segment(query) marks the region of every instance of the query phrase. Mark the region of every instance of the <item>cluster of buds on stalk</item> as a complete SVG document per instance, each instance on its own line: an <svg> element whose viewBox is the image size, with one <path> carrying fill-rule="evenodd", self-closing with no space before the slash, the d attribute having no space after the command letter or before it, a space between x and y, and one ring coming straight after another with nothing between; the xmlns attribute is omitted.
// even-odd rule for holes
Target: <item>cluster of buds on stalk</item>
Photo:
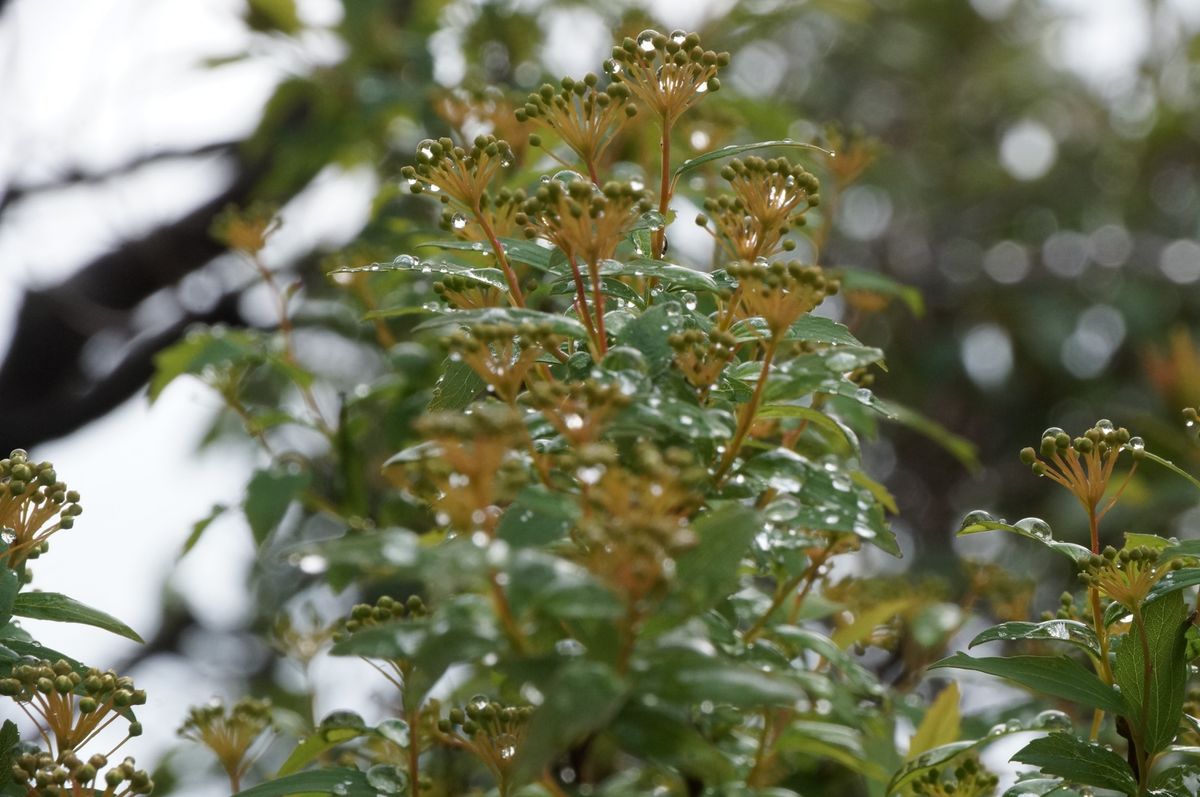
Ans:
<svg viewBox="0 0 1200 797"><path fill-rule="evenodd" d="M50 462L32 463L24 450L16 449L6 458L0 459L0 543L0 563L10 569L20 571L26 561L37 557L48 549L48 539L59 530L72 528L76 517L82 512L78 493L59 480ZM29 578L28 571L23 571L24 578Z"/></svg>
<svg viewBox="0 0 1200 797"><path fill-rule="evenodd" d="M528 197L524 190L503 187L496 191L484 191L480 197L479 216L490 228L495 235L505 237L515 234L518 228L516 217ZM441 218L441 228L464 240L482 242L486 240L482 224L451 208L445 208Z"/></svg>
<svg viewBox="0 0 1200 797"><path fill-rule="evenodd" d="M1107 545L1100 555L1092 555L1084 565L1079 577L1088 586L1099 590L1101 594L1132 611L1137 611L1155 586L1169 573L1182 568L1185 563L1181 558L1162 559L1158 550L1144 546L1119 550Z"/></svg>
<svg viewBox="0 0 1200 797"><path fill-rule="evenodd" d="M647 192L628 183L611 181L598 188L587 180L573 179L568 182L553 179L541 185L524 203L515 221L523 227L526 238L544 238L563 250L569 259L581 259L593 267L612 257L618 245L623 241L628 230L641 215L653 209L653 204Z"/></svg>
<svg viewBox="0 0 1200 797"><path fill-rule="evenodd" d="M702 49L699 34L676 30L668 35L649 29L641 32L636 38L627 38L612 50L612 58L605 62L605 69L613 80L625 84L633 95L656 114L668 127L708 92L715 92L721 87L717 72L730 63L729 53Z"/></svg>
<svg viewBox="0 0 1200 797"><path fill-rule="evenodd" d="M72 752L64 753L56 759L48 753L23 752L12 759L12 779L27 788L29 797L117 797L152 794L154 783L146 771L137 769L133 758L125 758L123 762L109 769L101 776L99 771L108 765L108 757L98 754L92 755L85 762Z"/></svg>
<svg viewBox="0 0 1200 797"><path fill-rule="evenodd" d="M521 122L532 121L551 131L581 159L595 183L596 168L606 150L623 125L637 114L637 107L630 103L630 90L625 84L614 81L603 89L598 88L599 78L590 72L580 82L565 76L557 88L549 83L529 95L523 107L516 110L516 119ZM532 146L542 146L540 135L532 134L529 140Z"/></svg>
<svg viewBox="0 0 1200 797"><path fill-rule="evenodd" d="M178 736L200 744L212 751L229 778L233 790L237 791L241 779L250 769L257 757L250 753L255 744L266 737L273 726L271 701L247 697L239 700L228 709L218 700L204 706L191 708L186 719L178 731Z"/></svg>
<svg viewBox="0 0 1200 797"><path fill-rule="evenodd" d="M489 770L500 786L500 794L507 794L513 766L525 736L527 724L535 709L528 706L507 706L478 694L471 699L463 709L455 708L450 710L447 718L437 723L438 741L449 746L468 751Z"/></svg>
<svg viewBox="0 0 1200 797"><path fill-rule="evenodd" d="M563 339L547 324L523 323L519 325L499 323L495 324L476 324L467 329L456 332L446 340L452 357L466 363L485 383L491 393L510 405L515 401L530 372L547 351L557 350Z"/></svg>
<svg viewBox="0 0 1200 797"><path fill-rule="evenodd" d="M480 309L501 306L504 293L492 284L468 275L448 274L432 284L433 290L439 297L456 309Z"/></svg>
<svg viewBox="0 0 1200 797"><path fill-rule="evenodd" d="M1062 428L1052 427L1044 431L1038 449L1027 447L1020 452L1020 460L1030 467L1036 475L1049 478L1065 488L1074 495L1091 517L1098 520L1118 501L1145 452L1141 437L1132 437L1127 429L1114 427L1111 421L1102 419L1080 436L1072 439ZM1126 451L1130 451L1133 462L1122 483L1103 507L1099 508L1106 493L1120 455ZM1092 551L1099 551L1098 537L1093 527Z"/></svg>
<svg viewBox="0 0 1200 797"><path fill-rule="evenodd" d="M425 618L428 614L428 610L420 596L413 595L403 602L386 595L381 597L373 604L355 604L349 614L335 625L332 637L335 642L341 641L362 630L403 620Z"/></svg>
<svg viewBox="0 0 1200 797"><path fill-rule="evenodd" d="M600 443L580 447L570 458L582 493L583 515L573 532L583 566L608 584L634 608L661 589L673 576L675 558L696 542L688 521L704 500L698 489L707 478L707 470L697 463L692 452L674 447L661 452L644 445L636 451L639 461L634 469L620 465L615 450Z"/></svg>
<svg viewBox="0 0 1200 797"><path fill-rule="evenodd" d="M476 212L489 184L499 170L510 165L515 160L511 147L507 142L490 135L476 136L470 149L456 145L446 136L437 140L424 140L418 144L415 166L409 165L402 168L401 174L414 194L425 192L437 195L442 202L457 202L461 207Z"/></svg>
<svg viewBox="0 0 1200 797"><path fill-rule="evenodd" d="M37 725L45 738L59 755L80 749L121 716L128 716L128 708L145 704L146 692L135 688L133 680L110 671L103 672L94 668L81 673L65 660L51 661L34 659L14 666L9 677L0 679L0 695L11 697ZM141 735L142 729L140 722L129 721L126 739Z"/></svg>
<svg viewBox="0 0 1200 797"><path fill-rule="evenodd" d="M259 201L243 208L233 204L227 205L214 219L211 230L212 236L225 243L232 249L254 256L263 250L272 234L282 225L276 205Z"/></svg>
<svg viewBox="0 0 1200 797"><path fill-rule="evenodd" d="M983 767L975 756L970 756L954 767L942 769L935 768L930 770L910 785L909 790L915 797L988 797L995 794L999 782L997 777Z"/></svg>
<svg viewBox="0 0 1200 797"><path fill-rule="evenodd" d="M669 335L668 342L674 352L674 362L686 379L698 392L702 403L716 385L726 366L733 358L738 345L735 336L728 332L714 328L707 332L697 329L689 329Z"/></svg>
<svg viewBox="0 0 1200 797"><path fill-rule="evenodd" d="M767 263L762 259L752 262L741 262L730 265L726 272L739 282L730 305L735 317L744 318L758 317L763 319L772 338L779 338L801 317L817 307L826 297L836 294L840 287L839 281L829 276L819 266L805 265L797 261Z"/></svg>
<svg viewBox="0 0 1200 797"><path fill-rule="evenodd" d="M460 532L483 531L493 533L501 511L499 505L509 503L528 479L527 467L514 453L529 444L528 432L518 412L507 405L492 403L477 403L464 412L433 413L422 417L416 424L418 433L430 443L394 464L390 471L401 483L427 502L434 511L437 523Z"/></svg>
<svg viewBox="0 0 1200 797"><path fill-rule="evenodd" d="M599 382L594 379L587 379L578 383L550 382L538 382L531 385L528 395L528 400L558 432L575 446L581 446L598 441L609 421L618 413L630 404L630 397L616 384Z"/></svg>
<svg viewBox="0 0 1200 797"><path fill-rule="evenodd" d="M710 232L732 257L746 261L769 257L781 249L790 251L796 247L794 241L783 239L793 227L804 223L804 213L819 204L819 180L802 167L782 158L763 159L758 157L734 159L721 170L721 175L731 186L734 194L708 198L702 206L707 213L697 216L696 223L707 230L710 216L715 230Z"/></svg>

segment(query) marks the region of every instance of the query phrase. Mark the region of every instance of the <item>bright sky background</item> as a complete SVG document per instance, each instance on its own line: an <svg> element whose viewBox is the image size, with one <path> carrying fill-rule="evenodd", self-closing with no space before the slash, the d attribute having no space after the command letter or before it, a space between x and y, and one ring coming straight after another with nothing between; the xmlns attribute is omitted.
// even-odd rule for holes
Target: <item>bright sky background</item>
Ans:
<svg viewBox="0 0 1200 797"><path fill-rule="evenodd" d="M275 48L238 67L207 73L199 62L244 50L249 40L236 20L241 4L232 0L13 0L0 22L0 183L51 180L64 165L102 172L144 152L242 136L252 128L278 77L310 61L336 57L337 45L327 36L311 35L300 49ZM141 395L74 436L35 448L33 457L52 460L67 482L82 493L85 512L76 528L57 537L51 555L37 564L35 586L66 593L116 615L150 637L168 577L205 623L217 628L235 626L245 609L244 581L252 553L244 523L233 517L216 522L200 546L177 567L175 557L192 524L215 503L238 503L252 460L247 451L221 447L197 455L197 442L218 402L195 382L180 381L152 408ZM0 351L8 343L10 319L23 288L57 282L90 257L190 207L218 189L226 175L221 163L176 161L142 169L127 179L55 193L24 204L0 220ZM1045 0L1075 18L1049 46L1067 67L1078 71L1102 91L1128 87L1133 65L1172 31L1152 31L1140 0ZM278 246L280 256L318 242L351 238L365 218L372 184L370 176L329 174L290 210L297 223L285 224ZM143 714L150 735L127 748L148 764L170 744L187 702L200 702L221 686L208 669L178 660L159 662L139 673L152 699ZM128 653L131 645L101 632L46 623L27 624L42 640L102 666ZM700 5L693 0L661 0L652 4L669 26L694 24ZM339 8L333 0L311 0L302 6L310 24L329 24ZM1001 14L1011 0L970 0L982 15ZM1172 0L1193 26L1200 24L1200 2ZM578 50L548 55L569 70ZM363 702L363 695L334 694L325 711L346 700ZM548 25L572 25L572 19L559 13ZM127 467L138 469L136 487L128 480ZM124 552L123 562L113 558L114 543Z"/></svg>

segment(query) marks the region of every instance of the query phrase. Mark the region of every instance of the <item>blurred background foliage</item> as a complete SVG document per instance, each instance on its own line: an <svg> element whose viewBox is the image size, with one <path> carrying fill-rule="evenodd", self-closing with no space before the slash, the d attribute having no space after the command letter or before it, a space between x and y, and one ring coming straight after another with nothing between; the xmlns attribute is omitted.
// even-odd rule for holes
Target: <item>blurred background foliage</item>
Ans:
<svg viewBox="0 0 1200 797"><path fill-rule="evenodd" d="M833 308L864 342L887 350L889 370L876 376L876 393L919 409L976 446L976 457L957 458L920 433L890 427L866 449L867 468L896 495L905 568L957 581L952 534L968 509L1045 517L1063 538L1082 539L1066 500L1029 475L1015 454L1052 424L1077 433L1104 416L1145 437L1150 448L1196 472L1200 458L1177 412L1199 400L1200 264L1200 23L1179 4L1153 0L1128 5L1146 33L1132 69L1100 82L1067 67L1059 45L1069 23L1065 6L1033 0L812 0L801 2L746 1L691 9L705 44L737 54L721 92L703 104L678 133L678 160L727 143L785 137L829 143L825 123L836 121L879 140L878 158L853 188L837 196L839 221L820 257L822 265L863 267L915 288L921 297L859 294ZM270 263L282 282L302 281L296 314L298 359L320 378L315 389L323 412L344 422L334 447L263 416L269 409L299 406L283 374L241 388L251 414L313 473L313 495L328 496L336 511L313 503L287 517L291 540L331 535L342 517L415 524L378 474L380 462L411 439L410 423L428 402L438 360L409 342L418 315L361 321L365 313L429 301L429 285L404 278L335 280L327 272L412 252L437 209L404 190L398 175L421 137L493 128L523 154L527 135L511 118L512 104L566 66L577 77L606 54L610 41L665 22L628 3L351 1L313 22L292 0L251 0L237 11L251 34L243 51L211 61L211 70L236 70L248 60L276 63L281 78L248 137L200 143L193 151L142 152L111 174L68 170L47 181L9 175L0 210L16 218L23 203L82 182L113 179L159 158L202 158L224 177L219 189L187 211L117 245L61 282L26 292L0 372L0 448L35 445L71 432L143 390L156 356L196 322L269 327L271 314L255 310L256 276L228 258L208 230L226 203L269 202L295 209L330 172L362 175L373 192L370 215L347 249L312 241L277 254ZM1200 514L1183 483L1143 469L1105 530L1113 540L1125 529L1195 537ZM266 558L254 570L261 632L306 576ZM669 237L677 260L705 268L711 253L683 202ZM611 154L633 173L652 161L653 130L633 124ZM1044 567L1020 542L971 540L973 554ZM176 608L143 656L172 653L191 617ZM215 416L209 440L245 435L238 416ZM550 167L530 154L513 180L531 182ZM0 27L19 22L20 2L0 3ZM276 671L260 655L258 692L265 693ZM360 388L380 373L395 374L384 387ZM143 312L166 295L172 314ZM1041 596L1035 609L1053 608L1054 596ZM469 112L464 96L486 99ZM689 185L694 201L707 187Z"/></svg>

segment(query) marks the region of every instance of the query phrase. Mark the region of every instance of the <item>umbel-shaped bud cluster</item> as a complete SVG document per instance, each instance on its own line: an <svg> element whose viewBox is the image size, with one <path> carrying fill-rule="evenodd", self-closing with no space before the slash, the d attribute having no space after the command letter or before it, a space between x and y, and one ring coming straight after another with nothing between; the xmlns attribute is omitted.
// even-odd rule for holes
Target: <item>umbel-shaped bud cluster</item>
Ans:
<svg viewBox="0 0 1200 797"><path fill-rule="evenodd" d="M192 707L177 733L181 737L203 745L214 753L222 767L235 783L253 762L249 758L251 747L273 727L272 706L269 700L246 697L227 707L220 700L215 700L204 706Z"/></svg>
<svg viewBox="0 0 1200 797"><path fill-rule="evenodd" d="M1116 503L1145 452L1145 447L1141 437L1132 437L1125 427L1115 427L1108 419L1102 419L1080 436L1072 438L1060 427L1052 427L1043 432L1038 449L1027 447L1020 452L1021 461L1030 467L1036 475L1047 476L1073 493L1087 511L1099 518ZM1125 450L1131 453L1133 464L1122 483L1102 509L1097 510L1106 493L1119 457ZM1094 538L1092 550L1099 551L1098 539Z"/></svg>
<svg viewBox="0 0 1200 797"><path fill-rule="evenodd" d="M718 70L730 64L730 55L702 49L699 34L676 30L667 35L648 29L641 32L636 39L627 38L612 50L612 59L605 62L605 69L613 79L627 85L632 94L669 126L706 93L719 90Z"/></svg>
<svg viewBox="0 0 1200 797"><path fill-rule="evenodd" d="M1162 559L1159 551L1150 547L1140 546L1118 550L1108 545L1100 555L1093 555L1083 566L1079 577L1086 585L1098 589L1101 594L1121 604L1132 611L1136 611L1147 597L1153 587L1169 573L1183 567L1185 562L1181 558Z"/></svg>
<svg viewBox="0 0 1200 797"><path fill-rule="evenodd" d="M542 355L559 347L562 339L549 324L524 323L517 325L506 323L491 324L475 324L468 329L455 332L446 341L452 356L467 364L488 386L490 391L503 401L510 404L515 401L530 371Z"/></svg>
<svg viewBox="0 0 1200 797"><path fill-rule="evenodd" d="M590 378L580 382L566 383L557 381L532 383L528 393L528 401L541 412L548 422L565 438L577 446L598 441L607 424L618 412L629 406L631 399L618 384L601 382Z"/></svg>
<svg viewBox="0 0 1200 797"><path fill-rule="evenodd" d="M565 76L557 87L547 83L529 95L523 107L516 110L516 119L522 122L531 121L552 131L587 165L589 171L594 174L596 165L622 125L637 114L637 107L629 102L630 92L627 86L619 82L613 82L601 90L597 75L589 73L580 82ZM538 134L530 135L531 146L542 146L542 141Z"/></svg>
<svg viewBox="0 0 1200 797"><path fill-rule="evenodd" d="M738 345L735 336L727 331L714 328L706 332L699 329L689 329L669 335L668 342L675 353L675 363L689 383L699 391L701 402L715 386L726 366L734 356Z"/></svg>
<svg viewBox="0 0 1200 797"><path fill-rule="evenodd" d="M524 740L527 724L534 711L533 707L505 705L478 694L470 700L464 708L451 708L447 718L439 721L437 726L439 742L470 752L489 769L499 783L506 784L518 752ZM500 792L507 793L503 787Z"/></svg>
<svg viewBox="0 0 1200 797"><path fill-rule="evenodd" d="M645 598L666 584L674 573L674 558L696 542L688 520L703 501L698 488L709 477L705 468L697 462L692 451L673 447L661 452L649 445L638 446L632 466L622 465L614 449L601 443L582 446L563 459L564 468L573 468L583 496L584 514L573 532L580 559L589 570L613 587L633 607L638 607Z"/></svg>
<svg viewBox="0 0 1200 797"><path fill-rule="evenodd" d="M428 615L428 611L420 596L413 595L403 602L386 595L381 597L373 604L356 604L333 632L333 641L341 641L353 634L364 629L402 620L423 618Z"/></svg>
<svg viewBox="0 0 1200 797"><path fill-rule="evenodd" d="M108 757L99 754L93 755L85 761L69 750L56 759L47 752L24 752L14 757L12 767L12 780L29 788L29 797L80 797L84 795L100 797L124 797L128 795L150 795L154 788L154 783L146 771L137 769L133 758L125 758L121 764L111 767L101 776L100 771L108 765Z"/></svg>
<svg viewBox="0 0 1200 797"><path fill-rule="evenodd" d="M741 262L727 266L727 273L738 282L733 304L738 315L745 318L760 317L764 320L772 336L780 336L790 328L793 323L819 305L826 297L837 293L840 287L839 281L826 275L820 267L793 261L767 263L764 259L752 262Z"/></svg>
<svg viewBox="0 0 1200 797"><path fill-rule="evenodd" d="M508 405L496 403L476 403L464 412L431 413L422 417L416 424L418 433L431 443L422 455L397 464L401 482L426 500L434 511L437 523L461 532L493 532L500 513L499 504L510 502L528 479L527 466L514 455L514 450L528 446L528 433L519 413Z"/></svg>
<svg viewBox="0 0 1200 797"><path fill-rule="evenodd" d="M432 284L435 293L450 305L458 309L480 309L501 306L504 292L491 284L469 276L454 274L448 274Z"/></svg>
<svg viewBox="0 0 1200 797"><path fill-rule="evenodd" d="M974 756L967 758L960 764L953 768L931 769L910 786L911 793L920 797L989 797L994 794L998 785L998 778L983 767Z"/></svg>
<svg viewBox="0 0 1200 797"><path fill-rule="evenodd" d="M61 529L73 528L75 518L82 512L79 494L60 481L50 462L32 463L26 451L17 448L7 457L0 460L0 540L6 545L0 552L0 563L13 570L19 570L26 561L37 557L47 549L49 537Z"/></svg>
<svg viewBox="0 0 1200 797"><path fill-rule="evenodd" d="M495 191L485 191L481 194L479 211L489 225L495 235L505 237L513 235L517 231L516 217L527 198L525 190L503 187ZM448 208L443 211L441 219L441 227L462 239L482 242L486 240L482 227L470 217L452 208Z"/></svg>
<svg viewBox="0 0 1200 797"><path fill-rule="evenodd" d="M526 238L545 238L563 250L569 260L580 259L594 267L602 260L611 258L627 231L640 216L654 207L646 190L633 187L630 183L611 181L599 188L584 179L572 179L567 182L554 178L539 187L526 201L516 219L517 224L523 226Z"/></svg>
<svg viewBox="0 0 1200 797"><path fill-rule="evenodd" d="M782 158L763 159L758 157L734 159L721 170L721 175L731 186L733 193L706 199L703 204L706 213L697 217L697 224L706 228L710 216L715 228L715 236L730 255L741 260L752 261L760 257L769 257L779 249L790 250L795 248L795 242L782 239L793 227L804 223L804 213L819 204L819 180L802 167Z"/></svg>
<svg viewBox="0 0 1200 797"><path fill-rule="evenodd" d="M446 136L437 140L426 139L417 145L416 164L403 167L401 173L414 193L428 192L439 195L443 202L455 201L467 209L476 210L489 183L498 170L511 164L514 159L511 145L490 135L481 135L476 137L470 148L459 146Z"/></svg>
<svg viewBox="0 0 1200 797"><path fill-rule="evenodd" d="M121 713L132 707L146 704L146 692L135 688L132 678L119 676L111 670L103 672L94 668L81 673L65 660L54 661L32 659L14 666L9 677L0 679L0 694L11 698L42 717L44 727L54 739L56 749L61 752L80 749ZM129 722L128 736L138 736L143 731L139 722Z"/></svg>

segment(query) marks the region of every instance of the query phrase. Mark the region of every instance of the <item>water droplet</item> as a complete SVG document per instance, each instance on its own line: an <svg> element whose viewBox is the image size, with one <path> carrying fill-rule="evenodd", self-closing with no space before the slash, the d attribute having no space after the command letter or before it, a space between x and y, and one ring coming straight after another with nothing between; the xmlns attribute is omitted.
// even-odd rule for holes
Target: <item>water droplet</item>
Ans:
<svg viewBox="0 0 1200 797"><path fill-rule="evenodd" d="M1047 540L1052 539L1052 532L1049 524L1040 518L1032 517L1028 517L1017 521L1014 525L1017 528L1040 539Z"/></svg>
<svg viewBox="0 0 1200 797"><path fill-rule="evenodd" d="M572 657L581 656L586 653L586 647L578 640L571 638L566 638L560 640L555 643L555 651L560 655L566 657Z"/></svg>
<svg viewBox="0 0 1200 797"><path fill-rule="evenodd" d="M1127 448L1136 452L1145 450L1145 445L1144 440L1140 437L1131 437L1126 446Z"/></svg>
<svg viewBox="0 0 1200 797"><path fill-rule="evenodd" d="M467 225L468 221L465 215L461 213L456 213L452 216L451 223L452 227L457 230L463 230Z"/></svg>
<svg viewBox="0 0 1200 797"><path fill-rule="evenodd" d="M654 52L655 48L653 41L660 34L656 31L651 29L647 29L639 33L636 39L637 47L644 53Z"/></svg>
<svg viewBox="0 0 1200 797"><path fill-rule="evenodd" d="M1059 427L1050 427L1043 431L1041 437L1044 438L1049 437L1053 438L1065 433L1063 429Z"/></svg>
<svg viewBox="0 0 1200 797"><path fill-rule="evenodd" d="M595 465L580 468L576 470L576 477L585 484L594 485L600 481L605 471L604 465Z"/></svg>
<svg viewBox="0 0 1200 797"><path fill-rule="evenodd" d="M698 305L697 297L691 293L686 293L683 297L683 303L687 310L691 311L695 311Z"/></svg>
<svg viewBox="0 0 1200 797"><path fill-rule="evenodd" d="M398 794L407 790L408 786L408 779L407 775L392 765L379 764L370 768L366 774L366 779L370 786L382 794Z"/></svg>
<svg viewBox="0 0 1200 797"><path fill-rule="evenodd" d="M643 180L639 177L630 177L629 183L630 187L635 191L640 191L644 190L645 186Z"/></svg>
<svg viewBox="0 0 1200 797"><path fill-rule="evenodd" d="M307 574L313 575L322 573L327 569L328 565L327 560L322 556L315 554L306 554L299 559L298 566L301 571Z"/></svg>
<svg viewBox="0 0 1200 797"><path fill-rule="evenodd" d="M344 710L338 710L330 713L321 721L319 730L323 731L331 729L358 728L364 727L365 723L362 716L356 712Z"/></svg>
<svg viewBox="0 0 1200 797"><path fill-rule="evenodd" d="M570 430L577 431L583 428L584 424L583 418L579 415L574 413L570 413L564 417L563 421L565 426Z"/></svg>
<svg viewBox="0 0 1200 797"><path fill-rule="evenodd" d="M1095 427L1102 432L1108 432L1114 429L1113 423L1107 419L1101 419L1096 422Z"/></svg>

